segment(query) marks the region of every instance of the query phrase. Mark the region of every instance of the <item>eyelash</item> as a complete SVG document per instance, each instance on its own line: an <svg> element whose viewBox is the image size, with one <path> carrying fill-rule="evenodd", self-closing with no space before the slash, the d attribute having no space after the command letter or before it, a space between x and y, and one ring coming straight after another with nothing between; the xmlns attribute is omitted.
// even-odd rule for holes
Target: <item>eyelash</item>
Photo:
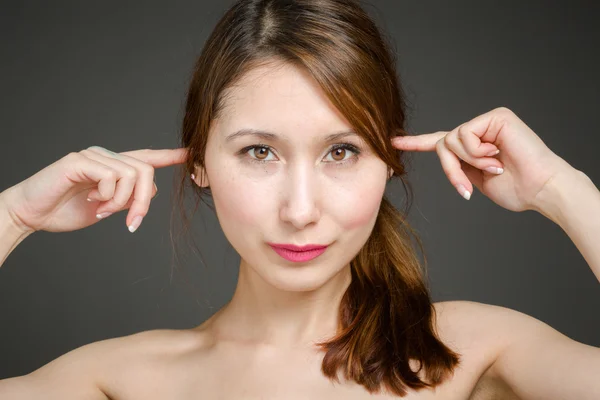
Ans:
<svg viewBox="0 0 600 400"><path fill-rule="evenodd" d="M333 151L339 149L349 150L355 154L351 157L342 161L335 161L331 163L336 164L340 166L353 163L357 160L358 156L361 152L357 147L349 143L340 143L332 146L329 150L327 154L328 155ZM262 148L267 149L273 153L273 149L269 146L265 144L259 144L255 145L252 145L245 147L239 151L238 155L245 155L251 150L258 148ZM259 160L250 156L248 161L260 164L271 162L273 160Z"/></svg>

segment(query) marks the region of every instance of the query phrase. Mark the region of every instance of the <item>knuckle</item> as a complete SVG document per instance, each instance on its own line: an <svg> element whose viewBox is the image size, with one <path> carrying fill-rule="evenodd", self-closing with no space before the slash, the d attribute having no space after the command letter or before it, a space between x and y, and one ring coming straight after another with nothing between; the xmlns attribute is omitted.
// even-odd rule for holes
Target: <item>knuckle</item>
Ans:
<svg viewBox="0 0 600 400"><path fill-rule="evenodd" d="M124 177L132 179L136 179L138 175L138 171L133 167L132 167L129 166L124 168L124 174L123 172Z"/></svg>
<svg viewBox="0 0 600 400"><path fill-rule="evenodd" d="M461 142L459 138L460 132L456 132L458 133L453 133L452 135L448 135L445 137L445 141L446 145L451 146L456 146Z"/></svg>
<svg viewBox="0 0 600 400"><path fill-rule="evenodd" d="M77 154L85 156L87 157L91 152L91 151L87 149L84 149L82 150Z"/></svg>
<svg viewBox="0 0 600 400"><path fill-rule="evenodd" d="M457 137L462 140L464 140L469 133L468 130L465 129L464 126L460 126L462 127L457 131Z"/></svg>
<svg viewBox="0 0 600 400"><path fill-rule="evenodd" d="M100 152L102 148L99 146L93 145L95 146L90 146L82 151L82 152L84 151L88 153L94 153L98 154L99 150Z"/></svg>
<svg viewBox="0 0 600 400"><path fill-rule="evenodd" d="M144 217L148 214L149 210L149 204L143 203L139 203L137 207L136 208L136 214L141 216Z"/></svg>
<svg viewBox="0 0 600 400"><path fill-rule="evenodd" d="M113 205L120 209L125 207L126 204L128 199L123 196L114 196L112 200Z"/></svg>
<svg viewBox="0 0 600 400"><path fill-rule="evenodd" d="M497 113L506 115L515 114L509 108L502 106L495 109L493 110Z"/></svg>
<svg viewBox="0 0 600 400"><path fill-rule="evenodd" d="M111 180L112 181L116 181L118 177L118 175L116 171L114 169L107 167L106 169L105 167L105 172L106 178Z"/></svg>
<svg viewBox="0 0 600 400"><path fill-rule="evenodd" d="M144 162L140 168L143 174L148 176L152 178L154 177L155 169L149 164L145 163Z"/></svg>
<svg viewBox="0 0 600 400"><path fill-rule="evenodd" d="M147 204L144 202L137 200L133 200L129 208L131 210L131 214L137 216L145 217L148 214L149 210L149 203Z"/></svg>
<svg viewBox="0 0 600 400"><path fill-rule="evenodd" d="M438 151L442 148L443 148L445 140L446 140L447 135L437 141L435 146Z"/></svg>
<svg viewBox="0 0 600 400"><path fill-rule="evenodd" d="M81 159L81 154L80 154L77 152L69 152L64 158L70 161L75 161Z"/></svg>

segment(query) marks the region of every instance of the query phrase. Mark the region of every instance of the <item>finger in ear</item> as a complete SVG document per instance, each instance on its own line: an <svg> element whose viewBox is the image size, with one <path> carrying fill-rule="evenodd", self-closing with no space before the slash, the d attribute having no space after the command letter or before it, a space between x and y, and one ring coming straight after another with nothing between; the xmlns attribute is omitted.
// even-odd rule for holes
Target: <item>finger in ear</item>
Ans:
<svg viewBox="0 0 600 400"><path fill-rule="evenodd" d="M208 175L207 177L206 171L203 167L197 166L196 165L196 170L197 174L192 173L191 175L191 179L195 182L201 187L208 188L209 186ZM200 182L197 182L196 179L197 176L200 178Z"/></svg>

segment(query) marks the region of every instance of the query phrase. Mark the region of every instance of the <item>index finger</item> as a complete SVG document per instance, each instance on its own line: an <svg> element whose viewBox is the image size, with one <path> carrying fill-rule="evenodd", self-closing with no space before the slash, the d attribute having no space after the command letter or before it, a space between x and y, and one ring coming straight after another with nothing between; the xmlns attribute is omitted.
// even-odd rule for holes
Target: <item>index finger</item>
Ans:
<svg viewBox="0 0 600 400"><path fill-rule="evenodd" d="M188 155L188 148L177 148L175 149L144 149L117 153L132 157L149 164L157 168L180 164L184 163L187 159Z"/></svg>
<svg viewBox="0 0 600 400"><path fill-rule="evenodd" d="M392 142L395 147L401 150L412 151L436 151L436 143L445 136L449 132L443 131L439 131L433 133L417 135L415 136L399 136L392 138Z"/></svg>

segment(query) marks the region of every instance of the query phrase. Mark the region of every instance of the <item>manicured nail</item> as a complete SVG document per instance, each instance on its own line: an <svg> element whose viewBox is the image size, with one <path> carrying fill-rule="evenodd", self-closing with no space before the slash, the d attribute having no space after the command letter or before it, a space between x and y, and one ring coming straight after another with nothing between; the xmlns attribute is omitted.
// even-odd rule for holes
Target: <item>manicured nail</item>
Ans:
<svg viewBox="0 0 600 400"><path fill-rule="evenodd" d="M500 151L498 148L497 150L493 151L486 155L487 156L489 157L497 155Z"/></svg>
<svg viewBox="0 0 600 400"><path fill-rule="evenodd" d="M131 225L128 228L131 233L135 232L140 225L142 221L143 217L139 216L136 216L133 221Z"/></svg>
<svg viewBox="0 0 600 400"><path fill-rule="evenodd" d="M113 212L103 212L105 213L98 214L95 216L99 219L105 218L113 214L111 213Z"/></svg>
<svg viewBox="0 0 600 400"><path fill-rule="evenodd" d="M468 191L466 189L463 185L460 184L456 186L456 188L461 195L467 200L469 200L471 196L471 193Z"/></svg>
<svg viewBox="0 0 600 400"><path fill-rule="evenodd" d="M503 168L494 167L492 166L493 167L488 167L484 169L486 171L495 174L502 174L504 170L503 169Z"/></svg>

